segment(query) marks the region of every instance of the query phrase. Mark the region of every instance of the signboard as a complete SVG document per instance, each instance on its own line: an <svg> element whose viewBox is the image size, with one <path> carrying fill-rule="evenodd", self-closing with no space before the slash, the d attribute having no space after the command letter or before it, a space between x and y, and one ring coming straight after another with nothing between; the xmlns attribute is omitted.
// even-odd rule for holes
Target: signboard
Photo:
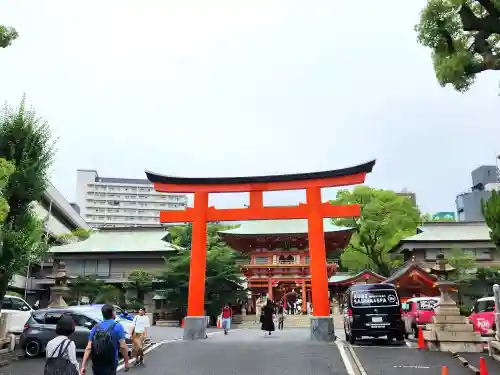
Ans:
<svg viewBox="0 0 500 375"><path fill-rule="evenodd" d="M456 216L455 212L438 212L432 215L432 220L435 221L456 221Z"/></svg>
<svg viewBox="0 0 500 375"><path fill-rule="evenodd" d="M352 294L352 303L353 307L374 307L391 306L395 306L399 305L398 298L394 290L371 290L369 291L354 291Z"/></svg>

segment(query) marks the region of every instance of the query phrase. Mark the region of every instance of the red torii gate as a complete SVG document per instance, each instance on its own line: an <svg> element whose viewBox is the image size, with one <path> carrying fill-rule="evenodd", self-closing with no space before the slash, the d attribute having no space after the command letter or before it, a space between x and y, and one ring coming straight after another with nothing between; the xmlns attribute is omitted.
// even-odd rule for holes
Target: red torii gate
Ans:
<svg viewBox="0 0 500 375"><path fill-rule="evenodd" d="M160 222L167 223L192 222L192 240L188 300L188 315L184 322L184 339L206 338L206 330L204 302L205 287L207 222L218 221L262 220L275 219L307 219L313 311L313 317L311 338L323 340L331 340L333 336L333 322L330 316L330 307L328 295L328 281L326 269L326 257L323 226L323 218L359 217L360 213L360 206L356 204L335 206L321 200L321 188L345 186L364 183L366 175L372 171L375 161L343 169L311 173L247 177L189 178L166 176L146 171L147 178L152 182L156 191L170 193L194 193L194 207L183 210L168 210L160 212ZM299 190L306 189L306 203L297 206L267 207L263 206L263 191ZM209 193L249 192L250 200L248 208L218 209L208 206Z"/></svg>

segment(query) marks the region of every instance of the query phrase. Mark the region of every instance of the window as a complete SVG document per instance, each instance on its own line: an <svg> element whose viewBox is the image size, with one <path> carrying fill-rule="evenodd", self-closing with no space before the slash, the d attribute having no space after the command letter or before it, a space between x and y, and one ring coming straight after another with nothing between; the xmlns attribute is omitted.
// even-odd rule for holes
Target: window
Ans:
<svg viewBox="0 0 500 375"><path fill-rule="evenodd" d="M72 317L74 321L76 326L78 326L88 328L90 329L91 328L95 325L95 321L87 317L82 315L77 315L75 313Z"/></svg>
<svg viewBox="0 0 500 375"><path fill-rule="evenodd" d="M45 315L45 324L49 324L56 325L62 316L62 313L54 312L50 312Z"/></svg>
<svg viewBox="0 0 500 375"><path fill-rule="evenodd" d="M32 309L21 299L17 298L16 298L10 298L12 306L12 310L19 311L28 311Z"/></svg>
<svg viewBox="0 0 500 375"><path fill-rule="evenodd" d="M35 312L32 316L33 320L37 323L42 324L44 323L45 313L41 312Z"/></svg>
<svg viewBox="0 0 500 375"><path fill-rule="evenodd" d="M10 298L5 297L3 303L2 309L12 310L12 302Z"/></svg>
<svg viewBox="0 0 500 375"><path fill-rule="evenodd" d="M429 300L422 300L418 301L417 306L417 310L429 311L433 311L436 306L438 303L438 301L436 300L431 299Z"/></svg>
<svg viewBox="0 0 500 375"><path fill-rule="evenodd" d="M100 276L104 276L109 277L110 271L110 261L107 259L97 260L97 274Z"/></svg>
<svg viewBox="0 0 500 375"><path fill-rule="evenodd" d="M268 264L269 262L269 258L267 257L256 257L254 258L255 260L255 264Z"/></svg>
<svg viewBox="0 0 500 375"><path fill-rule="evenodd" d="M474 312L477 313L490 312L494 312L495 308L495 304L493 300L485 300L476 302L474 308Z"/></svg>
<svg viewBox="0 0 500 375"><path fill-rule="evenodd" d="M430 249L425 249L425 259L428 260L436 260L438 254L442 254L444 251L443 249L433 248L428 248Z"/></svg>
<svg viewBox="0 0 500 375"><path fill-rule="evenodd" d="M304 259L305 264L309 264L310 262L310 257L309 256L305 256Z"/></svg>

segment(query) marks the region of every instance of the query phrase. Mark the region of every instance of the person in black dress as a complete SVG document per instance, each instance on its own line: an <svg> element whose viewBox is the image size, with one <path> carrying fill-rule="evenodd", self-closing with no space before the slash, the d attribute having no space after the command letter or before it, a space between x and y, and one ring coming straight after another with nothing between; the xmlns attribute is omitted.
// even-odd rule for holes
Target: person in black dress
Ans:
<svg viewBox="0 0 500 375"><path fill-rule="evenodd" d="M266 305L264 306L262 310L261 323L262 323L261 330L262 330L269 333L270 336L273 331L275 331L274 318L273 320L275 313L275 308L270 300L268 300Z"/></svg>

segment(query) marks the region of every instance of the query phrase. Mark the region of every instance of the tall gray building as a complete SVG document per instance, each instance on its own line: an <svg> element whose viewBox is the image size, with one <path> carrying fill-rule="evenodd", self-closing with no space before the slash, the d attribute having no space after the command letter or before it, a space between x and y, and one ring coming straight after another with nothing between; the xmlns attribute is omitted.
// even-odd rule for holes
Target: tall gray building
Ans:
<svg viewBox="0 0 500 375"><path fill-rule="evenodd" d="M470 191L457 195L456 200L457 217L458 221L466 221L470 222L477 221L484 221L484 218L481 212L481 200L485 200L489 199L493 190L500 190L500 183L498 175L498 167L489 165L491 166L481 166L475 169L471 172L472 184Z"/></svg>
<svg viewBox="0 0 500 375"><path fill-rule="evenodd" d="M76 199L81 215L90 226L95 228L102 227L129 227L133 226L148 227L160 226L159 216L161 210L184 210L188 202L187 195L174 193L170 194L156 192L151 183L145 179L102 177L94 170L78 169L77 174Z"/></svg>

